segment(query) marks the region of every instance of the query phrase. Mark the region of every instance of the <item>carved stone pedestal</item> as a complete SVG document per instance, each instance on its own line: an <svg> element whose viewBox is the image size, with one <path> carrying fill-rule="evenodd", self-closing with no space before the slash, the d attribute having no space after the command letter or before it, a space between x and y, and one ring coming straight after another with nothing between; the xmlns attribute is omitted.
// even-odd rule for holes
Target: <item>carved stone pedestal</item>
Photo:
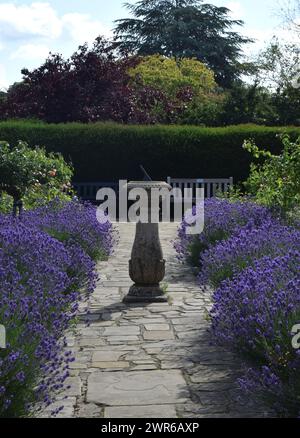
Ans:
<svg viewBox="0 0 300 438"><path fill-rule="evenodd" d="M131 259L129 262L129 273L130 277L134 282L123 302L131 303L134 302L166 302L167 298L159 284L163 280L165 273L165 262L163 255L159 237L159 223L144 223L138 222L136 225L136 233L131 255ZM146 188L150 200L150 192L152 187L159 188L170 188L169 185L163 182L132 182L128 184L129 188ZM151 207L149 203L149 212Z"/></svg>

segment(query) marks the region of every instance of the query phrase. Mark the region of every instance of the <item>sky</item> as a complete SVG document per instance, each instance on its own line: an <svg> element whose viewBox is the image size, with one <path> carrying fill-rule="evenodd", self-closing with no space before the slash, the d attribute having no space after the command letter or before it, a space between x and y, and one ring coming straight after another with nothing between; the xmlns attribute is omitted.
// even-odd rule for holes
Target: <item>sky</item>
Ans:
<svg viewBox="0 0 300 438"><path fill-rule="evenodd" d="M6 89L9 85L22 78L21 69L25 67L31 69L38 67L46 58L49 52L61 53L66 57L70 56L77 48L81 44L85 42L91 43L99 34L110 37L114 20L127 17L128 13L124 6L124 0L74 0L70 1L56 0L43 1L17 0L10 2L6 0L0 0L0 89ZM280 39L290 40L292 37L289 31L282 29L278 15L278 0L206 0L206 3L212 3L218 6L225 6L229 8L233 18L243 20L245 24L239 31L243 34L256 39L255 44L246 47L245 53L250 56L260 50L274 35L278 35Z"/></svg>

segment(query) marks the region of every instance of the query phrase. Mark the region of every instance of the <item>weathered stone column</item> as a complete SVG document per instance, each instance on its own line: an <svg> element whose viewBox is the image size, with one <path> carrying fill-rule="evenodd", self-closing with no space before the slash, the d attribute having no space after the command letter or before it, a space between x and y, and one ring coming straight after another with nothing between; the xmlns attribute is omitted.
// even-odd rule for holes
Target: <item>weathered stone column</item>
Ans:
<svg viewBox="0 0 300 438"><path fill-rule="evenodd" d="M159 223L150 223L151 209L151 188L166 189L170 190L171 188L167 183L154 181L140 182L128 182L128 188L144 188L147 192L149 201L148 206L148 223L137 222L136 227L136 233L129 263L129 274L134 283L131 287L128 294L124 297L124 302L166 302L167 298L159 284L163 280L165 273L165 262L159 237Z"/></svg>

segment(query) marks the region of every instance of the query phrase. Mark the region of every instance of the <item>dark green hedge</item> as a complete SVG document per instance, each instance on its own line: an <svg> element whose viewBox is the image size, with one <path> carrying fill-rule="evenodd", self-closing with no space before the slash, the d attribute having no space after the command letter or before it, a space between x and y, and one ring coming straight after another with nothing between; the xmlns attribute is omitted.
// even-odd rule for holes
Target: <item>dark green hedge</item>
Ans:
<svg viewBox="0 0 300 438"><path fill-rule="evenodd" d="M245 180L248 176L251 157L242 147L243 141L250 138L254 139L259 146L279 153L281 142L277 134L287 132L294 138L300 136L300 128L291 127L277 128L251 125L235 126L220 128L207 128L188 126L140 126L109 124L81 124L77 123L63 124L45 124L37 122L21 121L0 122L0 140L6 140L13 144L20 139L27 141L31 145L44 145L48 150L62 152L65 158L72 161L75 168L75 181L113 181L121 178L128 179L141 177L138 165L142 163L154 179L164 179L169 175L175 177L206 178L234 176L235 181Z"/></svg>

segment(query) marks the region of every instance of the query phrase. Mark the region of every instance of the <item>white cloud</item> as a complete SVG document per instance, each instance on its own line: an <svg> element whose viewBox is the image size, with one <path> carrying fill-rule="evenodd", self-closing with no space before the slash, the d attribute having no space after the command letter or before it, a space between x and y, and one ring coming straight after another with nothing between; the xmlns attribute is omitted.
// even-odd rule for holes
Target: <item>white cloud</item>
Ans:
<svg viewBox="0 0 300 438"><path fill-rule="evenodd" d="M42 2L34 2L28 5L16 5L13 2L0 4L0 38L7 41L20 40L25 42L33 38L37 39L41 39L43 44L48 40L49 44L54 40L63 39L65 42L70 41L79 44L86 42L91 43L98 35L111 36L111 32L109 28L103 24L100 20L94 19L91 15L74 12L59 16L56 10L52 7L50 3Z"/></svg>
<svg viewBox="0 0 300 438"><path fill-rule="evenodd" d="M239 20L244 18L245 13L244 8L240 2L236 1L231 1L227 3L224 6L230 10L230 16L232 19Z"/></svg>
<svg viewBox="0 0 300 438"><path fill-rule="evenodd" d="M97 36L101 35L109 37L113 34L108 27L104 25L98 20L94 20L87 14L74 13L65 14L62 18L62 22L64 26L70 34L74 42L81 44L86 42L90 43L94 41Z"/></svg>
<svg viewBox="0 0 300 438"><path fill-rule="evenodd" d="M17 59L38 60L44 60L48 55L50 51L48 47L42 44L25 44L27 45L22 45L14 52L10 55L11 60L12 59Z"/></svg>
<svg viewBox="0 0 300 438"><path fill-rule="evenodd" d="M230 0L226 2L227 1L221 0L211 0L206 2L214 5L218 7L224 7L230 10L229 14L231 19L238 20L242 20L244 19L246 14L245 9L241 2L236 0Z"/></svg>
<svg viewBox="0 0 300 438"><path fill-rule="evenodd" d="M278 29L280 28L275 29L267 28L263 30L254 28L246 28L243 33L246 36L251 38L255 40L253 44L249 44L246 54L250 55L258 52L264 48L272 39L273 37L277 37L281 43L293 43L297 44L299 40L295 32L293 32L287 29Z"/></svg>
<svg viewBox="0 0 300 438"><path fill-rule="evenodd" d="M0 50L6 54L5 59L1 55L0 72L0 88L7 88L9 84L20 79L20 70L25 64L28 68L32 68L39 62L43 62L50 52L61 52L64 56L68 56L77 49L78 45L86 42L91 43L98 35L111 36L111 30L98 19L91 14L72 12L72 2L70 2L70 13L60 13L58 8L55 8L50 0L46 1L41 0L33 1L23 0L16 1L0 0Z"/></svg>
<svg viewBox="0 0 300 438"><path fill-rule="evenodd" d="M52 38L56 38L60 36L62 32L62 23L56 12L49 3L37 2L30 5L22 5L18 6L12 3L6 3L0 4L0 18L1 34L9 38L18 38L24 36L36 36Z"/></svg>

